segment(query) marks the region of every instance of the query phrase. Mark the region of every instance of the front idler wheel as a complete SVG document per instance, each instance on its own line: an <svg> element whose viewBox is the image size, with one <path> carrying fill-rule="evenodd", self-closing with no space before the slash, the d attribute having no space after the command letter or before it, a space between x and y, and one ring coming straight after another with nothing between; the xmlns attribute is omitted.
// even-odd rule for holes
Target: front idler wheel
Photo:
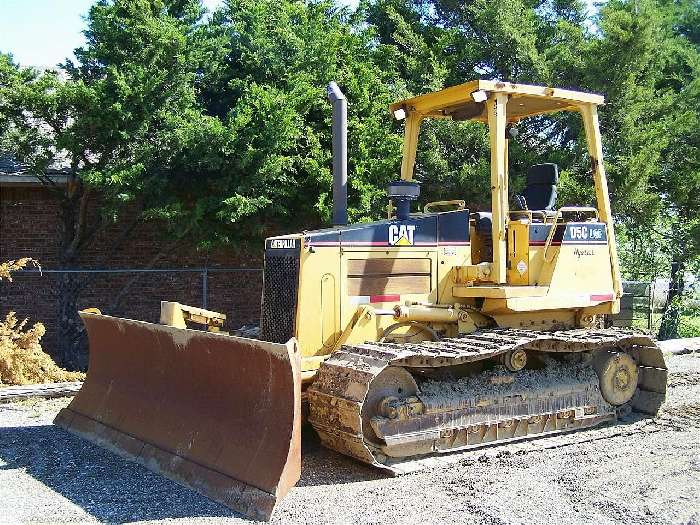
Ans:
<svg viewBox="0 0 700 525"><path fill-rule="evenodd" d="M405 368L390 366L385 369L376 377L372 380L362 408L363 434L367 440L377 443L382 441L376 435L370 423L371 419L376 416L394 418L399 417L400 407L407 398L412 398L416 396L418 389L415 379Z"/></svg>
<svg viewBox="0 0 700 525"><path fill-rule="evenodd" d="M615 406L619 406L624 404L631 400L637 388L639 372L636 362L626 353L611 351L604 351L595 356L593 361L593 365L599 379L600 390L603 397L608 403Z"/></svg>

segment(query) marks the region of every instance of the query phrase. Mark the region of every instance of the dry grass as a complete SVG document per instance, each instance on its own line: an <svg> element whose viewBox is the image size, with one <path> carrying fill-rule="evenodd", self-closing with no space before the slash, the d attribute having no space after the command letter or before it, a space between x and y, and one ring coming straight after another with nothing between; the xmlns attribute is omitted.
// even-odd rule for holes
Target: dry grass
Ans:
<svg viewBox="0 0 700 525"><path fill-rule="evenodd" d="M11 273L24 268L29 265L31 265L41 270L39 263L35 260L31 258L21 258L21 259L6 261L8 262L0 262L0 281L5 280L12 282L12 278Z"/></svg>
<svg viewBox="0 0 700 525"><path fill-rule="evenodd" d="M45 333L45 326L40 323L35 323L31 328L27 328L28 320L18 321L15 312L10 311L0 323L0 385L19 385L50 382L75 381L84 379L84 374L77 372L69 372L56 365L49 355L42 351L40 340ZM30 264L39 267L37 262L29 258L25 258L0 264L0 280L12 281L11 273L20 269Z"/></svg>

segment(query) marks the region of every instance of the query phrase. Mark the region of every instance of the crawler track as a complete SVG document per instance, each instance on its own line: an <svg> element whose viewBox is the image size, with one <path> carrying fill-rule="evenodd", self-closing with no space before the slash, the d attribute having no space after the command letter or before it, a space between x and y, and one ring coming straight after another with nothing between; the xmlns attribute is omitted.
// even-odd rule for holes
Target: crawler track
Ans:
<svg viewBox="0 0 700 525"><path fill-rule="evenodd" d="M570 431L593 426L616 419L618 412L633 411L655 415L666 397L667 370L661 352L652 338L640 332L616 328L591 330L583 329L547 332L500 328L482 331L462 337L414 344L372 343L344 347L323 364L309 392L310 420L325 446L396 474L412 471L440 461L436 454L548 434ZM629 354L638 365L639 377L637 388L631 401L620 407L611 406L602 398L590 364L563 364L563 373L550 372L541 384L525 379L510 386L499 385L499 373L477 378L470 383L451 383L418 390L410 400L419 408L397 419L378 417L368 397L374 381L382 381L380 374L399 368L414 372L491 360L504 353L520 349L542 356L613 350ZM470 393L470 388L480 388L479 392ZM434 394L441 389L442 395Z"/></svg>

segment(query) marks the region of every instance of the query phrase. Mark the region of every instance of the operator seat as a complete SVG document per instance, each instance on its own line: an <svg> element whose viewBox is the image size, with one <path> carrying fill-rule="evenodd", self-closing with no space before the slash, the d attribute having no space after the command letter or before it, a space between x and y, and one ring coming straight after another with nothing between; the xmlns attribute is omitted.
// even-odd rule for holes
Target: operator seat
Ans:
<svg viewBox="0 0 700 525"><path fill-rule="evenodd" d="M535 164L528 170L525 188L522 195L515 195L515 210L522 210L542 211L549 216L555 214L555 208L557 193L556 186L559 174L558 165L553 163ZM475 220L476 232L490 236L492 231L492 214L488 212L477 212L471 215Z"/></svg>
<svg viewBox="0 0 700 525"><path fill-rule="evenodd" d="M555 207L557 194L556 187L559 174L558 165L550 163L533 165L528 171L525 188L522 195L515 195L515 210L524 210L539 211L550 217L556 214ZM488 212L476 212L471 215L475 220L475 230L483 237L486 251L482 256L482 261L492 261L492 214ZM539 221L542 217L532 216L533 221Z"/></svg>
<svg viewBox="0 0 700 525"><path fill-rule="evenodd" d="M483 240L483 246L481 256L481 262L493 262L492 235L492 212L476 212L472 214L472 218L475 219L475 227L476 231Z"/></svg>
<svg viewBox="0 0 700 525"><path fill-rule="evenodd" d="M557 165L553 163L535 164L528 170L525 188L522 195L515 195L516 207L522 210L527 210L549 212L553 212L556 203L557 191L556 186L558 182L559 171Z"/></svg>

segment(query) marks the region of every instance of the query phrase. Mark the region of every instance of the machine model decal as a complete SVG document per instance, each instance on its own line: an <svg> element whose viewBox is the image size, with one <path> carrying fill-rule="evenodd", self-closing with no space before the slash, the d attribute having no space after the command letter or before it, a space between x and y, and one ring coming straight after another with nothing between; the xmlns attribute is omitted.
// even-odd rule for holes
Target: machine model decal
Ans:
<svg viewBox="0 0 700 525"><path fill-rule="evenodd" d="M607 245L607 235L605 223L570 223L557 225L551 242L552 246L558 246L563 244L570 245ZM545 246L552 225L538 224L532 224L530 228L529 244L532 246Z"/></svg>
<svg viewBox="0 0 700 525"><path fill-rule="evenodd" d="M414 243L414 234L416 225L392 224L388 228L388 244L394 246L412 246Z"/></svg>
<svg viewBox="0 0 700 525"><path fill-rule="evenodd" d="M568 236L572 241L580 240L585 241L590 239L592 241L603 241L605 232L604 228L597 227L598 225L593 227L589 225L571 225L567 227L568 231Z"/></svg>

